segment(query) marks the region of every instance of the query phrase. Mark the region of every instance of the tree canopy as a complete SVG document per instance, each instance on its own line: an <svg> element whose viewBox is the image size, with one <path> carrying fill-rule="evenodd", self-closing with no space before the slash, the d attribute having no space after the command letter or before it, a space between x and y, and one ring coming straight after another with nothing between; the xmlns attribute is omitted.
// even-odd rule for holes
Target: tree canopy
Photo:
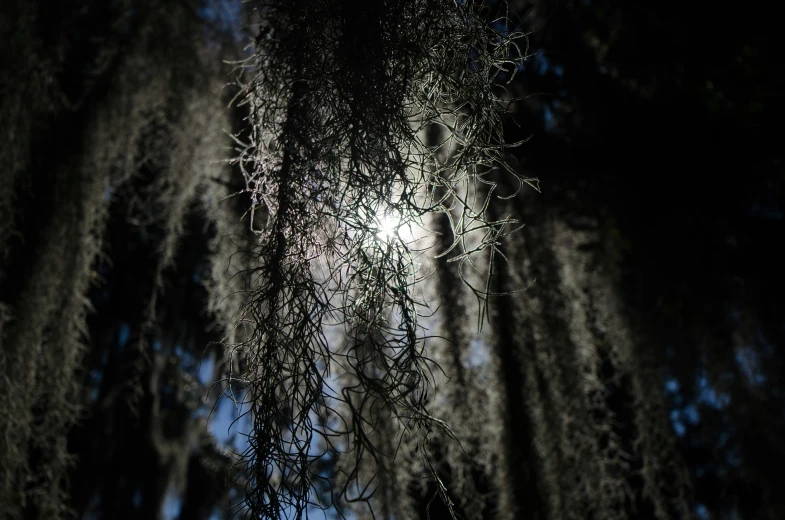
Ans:
<svg viewBox="0 0 785 520"><path fill-rule="evenodd" d="M692 6L635 6L609 0L547 2L427 0L379 1L366 5L336 0L65 2L11 1L0 16L0 114L4 123L0 165L0 515L4 518L564 518L779 518L785 511L779 490L785 482L782 289L783 183L779 124L785 79L772 54L778 46L775 18Z"/></svg>

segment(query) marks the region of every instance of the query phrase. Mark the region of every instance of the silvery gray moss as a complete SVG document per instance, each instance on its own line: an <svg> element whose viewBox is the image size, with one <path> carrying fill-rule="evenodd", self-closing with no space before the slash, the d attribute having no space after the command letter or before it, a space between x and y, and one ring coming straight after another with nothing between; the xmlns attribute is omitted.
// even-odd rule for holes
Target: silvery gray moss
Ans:
<svg viewBox="0 0 785 520"><path fill-rule="evenodd" d="M213 203L227 194L212 180L227 170L220 162L229 141L222 129L229 125L220 95L220 61L206 46L201 24L187 2L144 6L125 1L114 4L107 34L94 43L98 53L90 63L68 63L69 33L53 31L43 40L48 5L22 1L6 5L11 15L0 24L0 35L4 36L3 60L9 81L1 86L0 113L4 121L0 154L0 315L0 392L4 397L0 412L0 511L2 518L70 518L68 473L76 461L66 446L70 430L83 415L84 396L82 362L89 343L86 318L90 310L89 290L102 282L96 270L107 260L103 245L107 219L115 201L113 193L130 184L143 165L158 172L149 193L132 193L134 201L124 201L137 209L127 218L160 227L159 259L146 318L148 330L156 326L156 297L161 287L163 271L175 263L174 255L187 213L198 205L223 234L233 219ZM215 315L231 307L226 293L232 291L231 270L215 267L212 278ZM58 80L63 71L73 73L75 69L86 78L74 98ZM55 143L45 141L59 120L71 123ZM211 247L215 260L226 260L228 243L216 241ZM193 74L208 74L208 80L192 81ZM141 344L132 347L146 353L150 346Z"/></svg>
<svg viewBox="0 0 785 520"><path fill-rule="evenodd" d="M483 265L491 266L501 240L516 221L490 218L489 207L498 198L488 177L493 170L506 172L517 186L537 184L504 164L505 151L516 144L505 142L501 124L509 101L503 83L513 78L527 52L526 35L508 18L503 5L449 0L357 2L329 1L264 1L255 3L261 24L253 56L245 64L247 80L238 101L248 108L252 134L247 143L238 137L236 162L242 170L252 200L248 220L258 240L252 283L232 347L240 368L231 376L247 386L242 396L254 425L246 457L247 513L254 518L298 517L310 507L330 507L368 500L378 488L391 485L386 476L402 437L419 453L418 460L437 482L439 497L450 507L450 494L433 469L429 443L434 429L450 434L449 426L429 413L436 364L428 357L424 322L433 312L421 289L429 258L443 255L467 265L484 256ZM448 216L450 227L436 248L428 238L433 214ZM463 280L483 302L489 289Z"/></svg>
<svg viewBox="0 0 785 520"><path fill-rule="evenodd" d="M497 2L494 11L479 2L418 1L356 2L257 2L261 28L238 103L249 110L252 139L237 137L235 166L243 171L251 203L246 220L256 237L251 256L227 196L223 158L228 122L218 94L223 77L204 41L202 23L178 1L145 5L117 1L118 15L93 70L105 90L86 88L84 99L64 100L62 88L51 81L63 67L63 41L45 44L36 30L43 3L16 1L14 25L0 18L2 34L13 34L0 51L10 65L0 101L4 144L0 153L0 285L13 279L17 292L0 294L0 509L6 517L68 518L68 431L79 418L80 358L90 340L84 336L89 287L100 284L92 268L104 254L102 240L114 193L147 164L158 172L150 192L133 193L134 219L154 219L162 231L155 282L146 319L154 329L161 273L177 264L174 253L188 208L197 208L217 230L210 246L210 276L205 278L212 316L224 327L234 364L233 381L245 387L254 427L245 461L249 517L295 517L310 505L391 518L413 518L423 513L415 499L428 474L438 497L468 518L485 518L490 503L499 518L515 518L532 509L554 518L629 518L639 491L662 520L683 509L690 485L674 443L661 391L662 349L640 333L624 307L613 275L602 271L581 245L602 241L599 225L576 228L557 210L544 211L537 228L508 237L509 266L500 260L500 241L511 229L516 204L498 199L490 176L504 171L513 187L530 181L505 167L501 123L508 100L504 88L526 53L526 39ZM466 316L473 296L527 287L535 277L539 283L495 309L494 327L474 343ZM52 118L72 115L81 123L68 131L74 146L52 155L53 168L42 171L37 144ZM609 407L609 386L627 385L634 443L618 436L618 411ZM24 197L56 192L54 204L31 207L42 219L37 241L22 235ZM507 287L475 273L471 266L506 276ZM449 259L462 266L465 285L445 268ZM14 256L34 258L24 273L15 270ZM134 21L127 46L115 39ZM613 365L613 381L602 373L603 364ZM724 365L714 357L716 379Z"/></svg>

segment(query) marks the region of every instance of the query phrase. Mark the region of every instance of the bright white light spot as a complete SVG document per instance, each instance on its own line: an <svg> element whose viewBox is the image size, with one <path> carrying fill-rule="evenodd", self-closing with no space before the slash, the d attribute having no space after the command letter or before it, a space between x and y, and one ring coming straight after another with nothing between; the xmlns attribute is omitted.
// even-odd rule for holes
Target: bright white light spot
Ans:
<svg viewBox="0 0 785 520"><path fill-rule="evenodd" d="M415 241L415 236L413 228L417 221L410 218L406 218L399 212L393 209L378 210L373 220L374 224L373 226L374 234L371 236L374 241L390 244L399 243L407 245Z"/></svg>
<svg viewBox="0 0 785 520"><path fill-rule="evenodd" d="M383 241L389 241L395 239L398 234L398 229L401 225L401 220L392 214L379 216L379 224L376 236Z"/></svg>

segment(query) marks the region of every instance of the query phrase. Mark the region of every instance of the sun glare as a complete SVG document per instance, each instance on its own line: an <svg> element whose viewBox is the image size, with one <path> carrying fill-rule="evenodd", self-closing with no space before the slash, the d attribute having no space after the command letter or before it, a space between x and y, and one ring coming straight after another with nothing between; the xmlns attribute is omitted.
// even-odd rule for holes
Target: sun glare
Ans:
<svg viewBox="0 0 785 520"><path fill-rule="evenodd" d="M398 229L401 225L401 219L392 214L378 216L378 228L376 235L380 240L389 241L398 237Z"/></svg>
<svg viewBox="0 0 785 520"><path fill-rule="evenodd" d="M404 217L398 211L391 209L377 211L374 221L375 225L374 230L373 240L390 244L394 243L411 244L415 239L414 227L417 222L413 219Z"/></svg>

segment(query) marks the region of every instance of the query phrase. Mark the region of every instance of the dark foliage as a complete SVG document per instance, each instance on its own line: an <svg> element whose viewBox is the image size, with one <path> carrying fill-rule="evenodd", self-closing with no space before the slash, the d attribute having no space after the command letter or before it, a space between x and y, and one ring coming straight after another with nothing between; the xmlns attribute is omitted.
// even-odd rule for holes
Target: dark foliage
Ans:
<svg viewBox="0 0 785 520"><path fill-rule="evenodd" d="M360 5L334 0L253 3L255 15L231 1L9 2L0 14L0 389L0 518L225 518L233 514L326 517L391 518L782 518L785 514L784 323L782 131L784 70L777 66L778 18L753 5L729 11L714 5L640 5L609 0L542 2L383 1ZM222 393L243 404L234 439L224 433L235 411ZM542 179L542 194L527 190L510 200L523 179ZM241 89L226 88L239 64ZM507 236L514 220L527 226ZM250 37L237 30L252 19ZM513 150L498 146L529 140ZM236 44L254 42L243 55Z"/></svg>

